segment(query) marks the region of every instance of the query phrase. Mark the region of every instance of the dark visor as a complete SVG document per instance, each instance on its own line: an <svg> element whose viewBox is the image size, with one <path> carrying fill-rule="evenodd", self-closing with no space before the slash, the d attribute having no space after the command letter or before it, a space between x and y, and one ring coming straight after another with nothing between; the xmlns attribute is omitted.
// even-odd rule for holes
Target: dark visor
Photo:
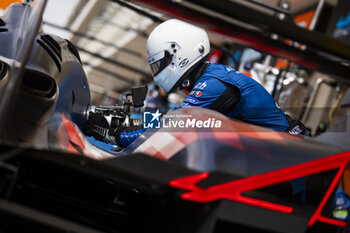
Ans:
<svg viewBox="0 0 350 233"><path fill-rule="evenodd" d="M158 74L171 63L172 59L172 58L169 52L167 51L164 52L164 57L163 57L157 61L151 64L150 65L151 71L153 76L156 76Z"/></svg>

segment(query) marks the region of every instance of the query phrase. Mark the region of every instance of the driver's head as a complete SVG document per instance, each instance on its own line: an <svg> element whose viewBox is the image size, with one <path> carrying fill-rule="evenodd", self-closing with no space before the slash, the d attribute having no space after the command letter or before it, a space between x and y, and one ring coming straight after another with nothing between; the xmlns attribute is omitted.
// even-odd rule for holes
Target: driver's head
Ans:
<svg viewBox="0 0 350 233"><path fill-rule="evenodd" d="M151 33L147 41L147 47L148 61L156 84L168 93L180 86L187 73L198 63L210 53L210 43L206 32L201 28L191 24L175 19L171 19L157 26Z"/></svg>

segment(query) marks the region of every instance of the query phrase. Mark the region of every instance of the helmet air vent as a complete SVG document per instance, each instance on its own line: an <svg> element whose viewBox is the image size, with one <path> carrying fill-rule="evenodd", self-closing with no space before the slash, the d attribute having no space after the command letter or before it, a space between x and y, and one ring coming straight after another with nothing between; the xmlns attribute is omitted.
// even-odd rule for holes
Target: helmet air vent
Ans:
<svg viewBox="0 0 350 233"><path fill-rule="evenodd" d="M9 30L6 28L1 28L6 25L5 21L3 21L0 17L0 32L5 32Z"/></svg>

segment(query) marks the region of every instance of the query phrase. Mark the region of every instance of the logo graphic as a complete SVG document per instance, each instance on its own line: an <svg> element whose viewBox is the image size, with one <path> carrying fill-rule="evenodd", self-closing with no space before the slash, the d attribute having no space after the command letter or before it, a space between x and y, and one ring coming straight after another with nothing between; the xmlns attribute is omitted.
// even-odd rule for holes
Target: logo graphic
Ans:
<svg viewBox="0 0 350 233"><path fill-rule="evenodd" d="M276 106L279 110L280 108L280 107L276 101L275 103Z"/></svg>
<svg viewBox="0 0 350 233"><path fill-rule="evenodd" d="M187 96L185 100L186 101L190 102L190 103L194 104L198 103L198 100L194 98Z"/></svg>
<svg viewBox="0 0 350 233"><path fill-rule="evenodd" d="M160 114L158 109L156 112L144 112L143 123L144 121L144 128L148 128L159 129L161 126L161 119L160 121L161 112Z"/></svg>
<svg viewBox="0 0 350 233"><path fill-rule="evenodd" d="M183 102L181 106L182 107L189 107L189 103Z"/></svg>
<svg viewBox="0 0 350 233"><path fill-rule="evenodd" d="M192 128L200 129L201 128L221 128L222 124L221 120L217 120L214 118L209 118L205 120L198 120L194 118L188 118L182 119L176 118L178 119L166 118L166 115L162 120L162 127L166 129L166 128L173 129Z"/></svg>
<svg viewBox="0 0 350 233"><path fill-rule="evenodd" d="M226 69L228 72L235 70L231 68L232 67L227 66Z"/></svg>
<svg viewBox="0 0 350 233"><path fill-rule="evenodd" d="M202 92L200 91L196 91L195 96L195 97L199 97L202 96Z"/></svg>
<svg viewBox="0 0 350 233"><path fill-rule="evenodd" d="M187 58L183 60L179 63L179 67L181 68L187 65L189 61Z"/></svg>
<svg viewBox="0 0 350 233"><path fill-rule="evenodd" d="M202 83L202 82L197 83L195 87L193 88L198 89L199 89L203 90L207 85L206 81Z"/></svg>
<svg viewBox="0 0 350 233"><path fill-rule="evenodd" d="M350 13L348 13L348 15L344 17L345 16L341 16L338 20L336 24L336 28L345 28L345 27L350 25Z"/></svg>

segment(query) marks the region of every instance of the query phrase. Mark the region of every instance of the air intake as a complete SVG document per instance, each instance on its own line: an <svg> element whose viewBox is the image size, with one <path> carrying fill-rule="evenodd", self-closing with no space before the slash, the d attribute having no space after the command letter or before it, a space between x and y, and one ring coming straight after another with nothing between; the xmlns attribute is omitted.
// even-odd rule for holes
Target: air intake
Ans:
<svg viewBox="0 0 350 233"><path fill-rule="evenodd" d="M0 18L0 26L5 26L6 24L4 20Z"/></svg>
<svg viewBox="0 0 350 233"><path fill-rule="evenodd" d="M59 44L49 35L41 35L41 39L45 42L46 42L59 58L62 62L61 48Z"/></svg>
<svg viewBox="0 0 350 233"><path fill-rule="evenodd" d="M38 72L26 70L24 75L23 78L23 84L22 88L26 91L35 95L43 97L50 98L55 94L56 90L56 85L54 79L48 76L42 74Z"/></svg>
<svg viewBox="0 0 350 233"><path fill-rule="evenodd" d="M8 70L8 66L3 62L0 61L0 80L2 80L6 75Z"/></svg>

